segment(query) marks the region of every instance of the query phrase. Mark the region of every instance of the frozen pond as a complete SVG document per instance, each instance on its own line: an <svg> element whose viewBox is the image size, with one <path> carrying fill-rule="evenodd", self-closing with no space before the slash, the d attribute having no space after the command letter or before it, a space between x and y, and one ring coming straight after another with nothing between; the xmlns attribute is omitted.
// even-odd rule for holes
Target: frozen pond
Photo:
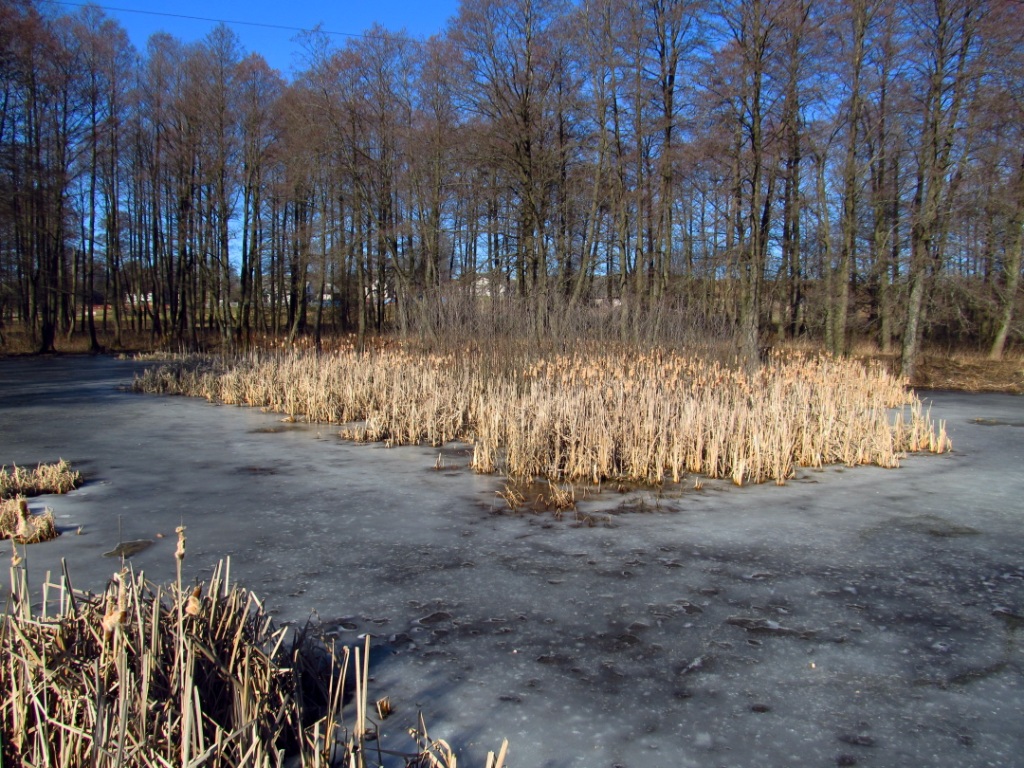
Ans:
<svg viewBox="0 0 1024 768"><path fill-rule="evenodd" d="M66 496L32 500L55 509L64 536L28 549L29 574L36 585L66 557L75 587L99 590L119 564L102 556L121 540L150 539L155 543L131 561L156 582L173 578L174 527L186 524L188 578L201 578L220 558L231 555L232 575L254 590L281 621L302 621L313 611L346 642L368 631L376 638L371 698L389 695L397 712L384 728L396 748L421 708L431 732L460 748L460 765L482 766L485 753L507 736L514 768L733 766L1007 766L1024 764L1022 653L1024 603L1024 398L926 392L955 443L952 455L909 457L898 471L869 468L804 471L786 486L735 488L716 483L664 496L623 496L611 488L580 503L595 525L530 514L500 514L499 479L474 475L456 450L447 450L437 471L437 449L349 445L333 427L282 423L280 416L193 400L135 395L120 390L140 364L103 358L0 359L0 463L30 465L63 457L86 475L85 487Z"/></svg>

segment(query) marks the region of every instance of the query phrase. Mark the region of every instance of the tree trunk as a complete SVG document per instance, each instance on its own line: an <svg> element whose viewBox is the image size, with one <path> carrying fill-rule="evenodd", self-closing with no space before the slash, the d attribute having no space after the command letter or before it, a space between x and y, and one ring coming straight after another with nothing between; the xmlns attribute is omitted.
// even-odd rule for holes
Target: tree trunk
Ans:
<svg viewBox="0 0 1024 768"><path fill-rule="evenodd" d="M990 360L1001 360L1012 325L1017 295L1020 283L1022 260L1024 253L1024 155L1016 174L1014 210L1009 223L1009 240L1004 260L1004 284L1002 288L1001 304L997 329L989 354Z"/></svg>

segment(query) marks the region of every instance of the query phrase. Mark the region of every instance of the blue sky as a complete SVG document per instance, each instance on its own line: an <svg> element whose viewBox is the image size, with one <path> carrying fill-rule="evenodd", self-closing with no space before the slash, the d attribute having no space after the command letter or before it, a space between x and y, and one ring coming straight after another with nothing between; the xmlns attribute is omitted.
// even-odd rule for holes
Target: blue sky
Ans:
<svg viewBox="0 0 1024 768"><path fill-rule="evenodd" d="M376 22L394 32L404 29L411 37L424 38L441 31L458 11L458 0L339 0L298 2L294 0L248 0L244 2L217 0L100 0L97 4L110 16L120 22L137 48L144 51L147 38L154 32L165 31L186 42L202 39L219 20L230 22L249 22L228 24L239 37L246 53L259 52L286 76L299 61L300 46L294 41L297 30L254 26L258 24L294 28L310 28L320 23L325 31L355 34L364 32ZM55 3L60 12L73 12L80 2ZM334 38L340 45L346 39L343 34Z"/></svg>

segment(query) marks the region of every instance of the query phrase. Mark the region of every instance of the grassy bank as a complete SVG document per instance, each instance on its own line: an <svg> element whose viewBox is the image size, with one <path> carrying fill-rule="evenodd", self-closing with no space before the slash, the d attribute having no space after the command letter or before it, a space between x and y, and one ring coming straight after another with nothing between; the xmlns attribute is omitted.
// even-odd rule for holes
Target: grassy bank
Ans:
<svg viewBox="0 0 1024 768"><path fill-rule="evenodd" d="M829 464L896 466L906 451L942 452L951 447L943 425L934 423L917 397L881 366L809 354L774 356L756 371L671 350L640 351L626 347L586 345L572 352L538 351L524 344L484 350L469 346L440 354L395 346L360 355L352 351L263 353L231 358L194 358L150 368L133 383L136 391L204 397L211 401L260 407L297 419L345 425L342 434L354 440L439 444L464 439L474 445L473 468L481 472L503 472L511 477L593 482L616 479L648 483L681 480L687 473L729 479L736 483L785 482L798 466L818 467Z"/></svg>

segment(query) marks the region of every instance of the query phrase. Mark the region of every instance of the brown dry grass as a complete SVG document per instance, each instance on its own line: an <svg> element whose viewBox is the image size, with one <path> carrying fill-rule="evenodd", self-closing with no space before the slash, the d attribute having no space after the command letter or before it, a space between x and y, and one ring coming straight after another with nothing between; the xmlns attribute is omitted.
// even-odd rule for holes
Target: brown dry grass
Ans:
<svg viewBox="0 0 1024 768"><path fill-rule="evenodd" d="M19 544L32 544L51 540L57 537L59 533L56 527L53 512L47 508L43 513L37 515L30 512L27 500L20 497L12 499L0 499L0 539L11 539Z"/></svg>
<svg viewBox="0 0 1024 768"><path fill-rule="evenodd" d="M1003 360L993 361L980 354L961 353L947 356L924 355L915 374L915 385L922 388L979 392L995 392L1024 394L1024 359L1020 355L1006 356Z"/></svg>
<svg viewBox="0 0 1024 768"><path fill-rule="evenodd" d="M925 348L918 361L911 384L918 389L1024 394L1024 351L1019 348L1008 349L1001 360L991 360L985 350L967 347L959 348L939 348L933 346ZM855 358L882 366L894 373L900 369L900 356L894 353L884 354L874 342L862 341L854 345L852 353Z"/></svg>
<svg viewBox="0 0 1024 768"><path fill-rule="evenodd" d="M13 464L10 470L5 466L0 467L0 498L10 498L17 495L30 496L67 493L79 486L82 480L81 474L72 468L67 461L61 459L55 464L39 464L33 471Z"/></svg>
<svg viewBox="0 0 1024 768"><path fill-rule="evenodd" d="M875 464L894 468L906 451L943 452L951 447L942 424L934 424L916 396L881 366L792 351L774 357L756 371L665 349L642 351L625 347L586 345L573 352L539 351L522 344L498 349L467 348L439 354L392 347L360 356L354 352L257 354L231 359L198 358L148 370L134 382L138 391L185 394L225 403L258 406L294 419L346 424L343 435L355 440L439 444L464 439L474 444L473 467L478 471L565 482L623 479L647 483L678 482L689 473L729 479L738 484L771 480L781 484L800 466Z"/></svg>
<svg viewBox="0 0 1024 768"><path fill-rule="evenodd" d="M11 590L6 613L0 620L0 764L48 766L205 766L227 768L286 764L307 767L337 765L358 768L381 764L383 757L378 751L380 723L372 719L367 697L369 637L364 648L337 648L320 640L308 627L288 642L285 630L275 628L257 597L229 581L230 560L217 566L208 584L182 587L180 576L170 587L156 587L126 568L116 575L102 595L93 596L74 591L66 571L57 585L46 581L41 609L34 613L25 569L15 549L11 570ZM401 757L407 765L455 768L455 757L446 742L429 738L421 720L420 728L411 732L419 750ZM346 682L354 676L354 703L346 709ZM184 529L179 529L178 564L184 556ZM505 746L496 762L492 753L487 765L501 768Z"/></svg>
<svg viewBox="0 0 1024 768"><path fill-rule="evenodd" d="M97 327L97 338L102 352L122 355L164 357L186 353L189 348L171 336L159 337L148 331L122 330L119 344L112 327L105 331ZM39 343L19 323L3 330L3 341L0 345L0 358L37 356ZM297 336L289 345L285 337L266 333L256 333L246 341L247 348L266 350L289 348L311 350L316 347L314 337L306 335ZM57 355L91 355L88 331L77 330L71 334L62 333L57 335L54 344ZM204 328L195 332L195 348L207 352L216 352L226 348L222 333ZM338 333L323 336L321 347L331 350L355 347L355 334ZM370 347L388 346L387 336L368 336L365 342Z"/></svg>
<svg viewBox="0 0 1024 768"><path fill-rule="evenodd" d="M0 467L0 539L12 539L19 544L30 544L51 540L59 535L52 511L48 509L37 515L32 514L24 497L53 493L60 494L70 492L82 482L80 473L72 469L69 463L62 459L54 464L40 464L32 471L14 464L9 471L6 466Z"/></svg>
<svg viewBox="0 0 1024 768"><path fill-rule="evenodd" d="M111 327L106 331L97 328L97 340L103 350L129 354L133 353L151 351L157 346L151 333L126 330L122 332L120 343L116 343L116 335ZM38 353L39 343L20 324L13 327L4 329L4 343L0 345L0 358L8 356L17 357L34 355ZM90 353L90 338L86 331L77 331L72 334L58 334L53 346L58 354L84 355Z"/></svg>

